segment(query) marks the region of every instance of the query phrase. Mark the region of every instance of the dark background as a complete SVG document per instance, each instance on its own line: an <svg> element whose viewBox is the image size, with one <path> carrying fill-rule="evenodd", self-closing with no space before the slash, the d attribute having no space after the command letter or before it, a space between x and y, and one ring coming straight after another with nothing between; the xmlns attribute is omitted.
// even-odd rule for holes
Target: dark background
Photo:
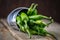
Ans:
<svg viewBox="0 0 60 40"><path fill-rule="evenodd" d="M38 8L36 9L38 9L38 13L41 14L49 16L52 16L55 21L60 22L60 18L59 20L60 16L59 13L56 13L56 5L57 1L55 0L0 0L0 18L6 18L9 13L14 9L18 7L28 7L33 3L37 3L38 4Z"/></svg>

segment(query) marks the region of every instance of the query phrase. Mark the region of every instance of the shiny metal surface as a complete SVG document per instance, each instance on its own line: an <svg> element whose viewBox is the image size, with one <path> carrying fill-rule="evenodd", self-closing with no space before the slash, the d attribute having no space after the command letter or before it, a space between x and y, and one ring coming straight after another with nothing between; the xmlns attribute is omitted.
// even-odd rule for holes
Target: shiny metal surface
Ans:
<svg viewBox="0 0 60 40"><path fill-rule="evenodd" d="M20 11L26 9L27 10L29 8L24 7L21 7L14 9L12 12L11 11L7 17L7 21L8 23L11 27L14 26L13 28L18 29L17 25L16 24L16 16L18 15Z"/></svg>

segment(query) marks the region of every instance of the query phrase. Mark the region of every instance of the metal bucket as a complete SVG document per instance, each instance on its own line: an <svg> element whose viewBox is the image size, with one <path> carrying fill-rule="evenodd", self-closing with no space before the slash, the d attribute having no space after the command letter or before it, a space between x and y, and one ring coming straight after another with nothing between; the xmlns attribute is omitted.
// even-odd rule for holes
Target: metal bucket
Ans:
<svg viewBox="0 0 60 40"><path fill-rule="evenodd" d="M28 8L24 7L20 7L13 10L13 11L9 13L9 15L7 17L7 21L9 25L9 26L13 27L13 28L18 30L18 28L16 22L16 17L19 13L20 12L24 10L28 10Z"/></svg>

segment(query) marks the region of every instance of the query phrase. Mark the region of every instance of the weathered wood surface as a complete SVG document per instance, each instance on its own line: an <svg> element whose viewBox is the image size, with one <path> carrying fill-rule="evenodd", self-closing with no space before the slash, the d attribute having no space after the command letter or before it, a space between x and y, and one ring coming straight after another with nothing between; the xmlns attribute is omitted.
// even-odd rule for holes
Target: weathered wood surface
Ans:
<svg viewBox="0 0 60 40"><path fill-rule="evenodd" d="M0 40L16 40L7 29L6 29L4 25L0 22Z"/></svg>
<svg viewBox="0 0 60 40"><path fill-rule="evenodd" d="M27 34L14 29L8 25L5 19L4 20L3 19L1 21L4 26L7 30L6 31L8 30L8 34L5 35L5 36L9 34L9 35L12 35L12 37L11 38L9 37L10 39L13 39L13 40L55 40L53 37L41 37L42 36L34 35L32 36L32 39L29 39L28 35ZM47 31L51 32L53 34L58 38L58 40L60 40L60 32L59 31L60 30L60 24L56 23L51 24L50 27L46 28L47 29ZM1 32L0 34L2 34ZM8 39L8 40L10 40ZM4 30L5 31L5 30ZM7 33L7 32L6 32Z"/></svg>

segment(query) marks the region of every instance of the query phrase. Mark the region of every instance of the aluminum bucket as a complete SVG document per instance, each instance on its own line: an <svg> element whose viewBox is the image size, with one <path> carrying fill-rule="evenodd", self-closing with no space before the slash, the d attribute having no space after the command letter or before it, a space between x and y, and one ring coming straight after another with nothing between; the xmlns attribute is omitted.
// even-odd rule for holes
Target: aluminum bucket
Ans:
<svg viewBox="0 0 60 40"><path fill-rule="evenodd" d="M10 12L8 16L7 17L7 21L10 27L11 26L13 28L18 30L18 28L16 22L16 16L20 14L18 13L24 10L28 10L28 8L24 7L20 7L15 9L11 12Z"/></svg>

